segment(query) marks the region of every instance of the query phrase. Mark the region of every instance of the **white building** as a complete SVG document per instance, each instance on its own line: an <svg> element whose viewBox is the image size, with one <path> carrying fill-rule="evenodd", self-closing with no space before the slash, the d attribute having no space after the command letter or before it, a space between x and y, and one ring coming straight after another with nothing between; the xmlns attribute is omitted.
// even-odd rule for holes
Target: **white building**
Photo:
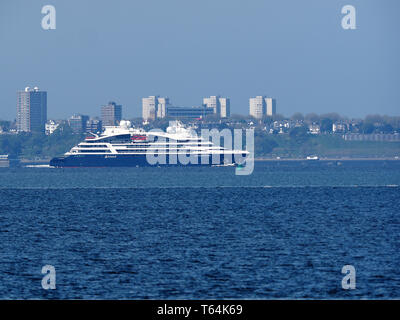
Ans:
<svg viewBox="0 0 400 320"><path fill-rule="evenodd" d="M276 114L276 99L270 98L265 98L266 106L266 115L268 116L272 116Z"/></svg>
<svg viewBox="0 0 400 320"><path fill-rule="evenodd" d="M155 120L156 116L156 96L150 96L147 98L143 98L142 101L142 116L144 120Z"/></svg>
<svg viewBox="0 0 400 320"><path fill-rule="evenodd" d="M204 98L203 99L203 105L207 107L208 108L212 108L214 112L214 113L223 118L229 117L230 115L230 100L231 99L218 96L212 96Z"/></svg>
<svg viewBox="0 0 400 320"><path fill-rule="evenodd" d="M219 99L220 105L220 116L221 118L225 118L230 117L230 99L228 98L221 98Z"/></svg>
<svg viewBox="0 0 400 320"><path fill-rule="evenodd" d="M167 114L167 107L170 105L169 98L156 96L150 96L142 99L142 116L144 120L154 120L157 118L164 118Z"/></svg>
<svg viewBox="0 0 400 320"><path fill-rule="evenodd" d="M212 108L214 114L220 114L220 110L219 97L217 96L211 96L207 98L203 98L203 105L204 105L209 108Z"/></svg>
<svg viewBox="0 0 400 320"><path fill-rule="evenodd" d="M309 130L311 134L320 134L320 126L317 124L314 123L309 125Z"/></svg>
<svg viewBox="0 0 400 320"><path fill-rule="evenodd" d="M343 133L341 132L346 132L346 125L342 123L333 123L332 127L332 131L335 133L339 132Z"/></svg>
<svg viewBox="0 0 400 320"><path fill-rule="evenodd" d="M59 123L54 122L56 121L50 120L45 124L45 131L46 135L50 135L54 133L55 130L59 127Z"/></svg>
<svg viewBox="0 0 400 320"><path fill-rule="evenodd" d="M170 104L169 102L169 98L161 97L159 98L158 99L158 104L156 108L157 112L157 118L165 118L167 114L167 108Z"/></svg>
<svg viewBox="0 0 400 320"><path fill-rule="evenodd" d="M276 114L276 99L270 98L263 96L257 96L257 97L249 99L249 112L250 116L252 116L257 119L260 119L264 117L262 116L272 116Z"/></svg>

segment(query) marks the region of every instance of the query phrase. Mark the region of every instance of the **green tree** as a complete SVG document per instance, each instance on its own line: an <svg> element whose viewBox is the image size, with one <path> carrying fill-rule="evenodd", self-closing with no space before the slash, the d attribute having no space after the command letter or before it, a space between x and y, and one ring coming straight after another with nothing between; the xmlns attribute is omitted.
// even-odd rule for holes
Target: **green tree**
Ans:
<svg viewBox="0 0 400 320"><path fill-rule="evenodd" d="M11 126L11 122L9 121L0 120L0 128L4 131L6 132L9 131L9 130Z"/></svg>
<svg viewBox="0 0 400 320"><path fill-rule="evenodd" d="M364 122L361 127L361 129L362 133L366 134L370 134L374 132L375 128L375 125L374 127L373 123L368 122Z"/></svg>
<svg viewBox="0 0 400 320"><path fill-rule="evenodd" d="M307 128L303 126L299 127L295 127L290 130L289 134L290 138L295 140L298 141L305 140L309 137L308 136Z"/></svg>
<svg viewBox="0 0 400 320"><path fill-rule="evenodd" d="M318 123L320 122L320 118L317 114L313 113L308 113L310 114L306 114L305 118L305 122L306 121L310 123Z"/></svg>
<svg viewBox="0 0 400 320"><path fill-rule="evenodd" d="M258 156L266 155L272 152L274 148L276 148L278 145L274 140L270 139L266 133L260 131L256 131L255 134L255 139L254 143L255 149L255 155Z"/></svg>
<svg viewBox="0 0 400 320"><path fill-rule="evenodd" d="M297 121L304 121L304 117L302 113L296 112L298 113L294 113L291 117L292 120Z"/></svg>
<svg viewBox="0 0 400 320"><path fill-rule="evenodd" d="M321 132L326 133L330 133L332 132L333 120L328 118L325 118L321 120L321 123L320 128Z"/></svg>

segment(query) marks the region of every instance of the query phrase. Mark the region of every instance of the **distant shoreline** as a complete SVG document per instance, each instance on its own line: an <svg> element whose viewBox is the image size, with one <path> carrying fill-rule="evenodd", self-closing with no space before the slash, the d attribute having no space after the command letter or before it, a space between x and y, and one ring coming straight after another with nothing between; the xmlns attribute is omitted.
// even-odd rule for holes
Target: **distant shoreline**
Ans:
<svg viewBox="0 0 400 320"><path fill-rule="evenodd" d="M309 162L322 161L400 161L400 157L398 158L391 157L371 158L321 158L317 160L308 159L304 158L279 158L281 159L273 158L263 158L259 157L261 158L255 158L254 161L259 162L284 162L305 161ZM20 162L22 164L48 164L50 160L51 159L35 160L25 159L21 159Z"/></svg>
<svg viewBox="0 0 400 320"><path fill-rule="evenodd" d="M386 158L321 158L317 160L308 159L304 158L279 158L281 159L273 158L256 158L253 160L258 161L309 161L313 162L314 161L400 161L400 158L388 157Z"/></svg>

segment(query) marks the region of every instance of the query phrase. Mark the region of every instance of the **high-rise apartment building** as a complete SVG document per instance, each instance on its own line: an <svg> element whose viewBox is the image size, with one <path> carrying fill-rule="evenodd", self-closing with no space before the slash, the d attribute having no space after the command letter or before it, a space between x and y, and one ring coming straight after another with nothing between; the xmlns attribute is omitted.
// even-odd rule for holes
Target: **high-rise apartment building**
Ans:
<svg viewBox="0 0 400 320"><path fill-rule="evenodd" d="M97 132L101 132L102 126L102 122L100 119L96 118L90 118L86 123L86 132L97 133Z"/></svg>
<svg viewBox="0 0 400 320"><path fill-rule="evenodd" d="M118 125L122 118L122 106L118 105L114 102L109 102L109 104L101 107L101 118L103 127L106 126L113 126Z"/></svg>
<svg viewBox="0 0 400 320"><path fill-rule="evenodd" d="M34 87L32 90L30 87L26 87L25 90L17 92L17 115L16 119L17 129L18 132L29 132L33 131L38 132L45 132L45 125L47 121L47 91L40 91L38 87Z"/></svg>
<svg viewBox="0 0 400 320"><path fill-rule="evenodd" d="M276 99L272 98L267 98L265 99L266 105L266 115L268 116L272 116L276 114Z"/></svg>
<svg viewBox="0 0 400 320"><path fill-rule="evenodd" d="M157 118L165 118L167 114L167 109L170 105L169 100L169 98L158 97L157 112Z"/></svg>
<svg viewBox="0 0 400 320"><path fill-rule="evenodd" d="M209 97L203 98L203 105L209 108L213 108L213 113L223 118L231 116L230 115L230 100L229 98L225 98L218 96L211 96Z"/></svg>
<svg viewBox="0 0 400 320"><path fill-rule="evenodd" d="M157 118L162 118L166 117L167 113L167 109L170 105L170 103L169 98L165 97L154 96L150 96L142 99L142 116L144 120L154 120Z"/></svg>
<svg viewBox="0 0 400 320"><path fill-rule="evenodd" d="M74 114L68 121L69 125L71 129L74 134L81 134L86 132L86 124L89 119L89 116L78 114Z"/></svg>
<svg viewBox="0 0 400 320"><path fill-rule="evenodd" d="M157 98L156 96L150 96L147 98L143 98L142 101L142 116L144 120L155 120L157 112L156 114L156 110Z"/></svg>
<svg viewBox="0 0 400 320"><path fill-rule="evenodd" d="M220 105L220 116L221 118L225 118L230 117L230 99L228 98L221 98L219 99Z"/></svg>
<svg viewBox="0 0 400 320"><path fill-rule="evenodd" d="M258 96L254 98L250 98L249 103L249 112L250 116L252 116L257 119L260 119L264 117L262 116L272 116L276 114L276 99L270 98L263 96Z"/></svg>
<svg viewBox="0 0 400 320"><path fill-rule="evenodd" d="M220 113L220 109L219 96L209 96L211 97L203 98L203 105L207 107L207 108L211 108L213 109L213 113L219 115Z"/></svg>
<svg viewBox="0 0 400 320"><path fill-rule="evenodd" d="M260 119L266 114L266 106L265 101L263 96L258 96L254 98L250 98L249 103L249 114L255 118Z"/></svg>

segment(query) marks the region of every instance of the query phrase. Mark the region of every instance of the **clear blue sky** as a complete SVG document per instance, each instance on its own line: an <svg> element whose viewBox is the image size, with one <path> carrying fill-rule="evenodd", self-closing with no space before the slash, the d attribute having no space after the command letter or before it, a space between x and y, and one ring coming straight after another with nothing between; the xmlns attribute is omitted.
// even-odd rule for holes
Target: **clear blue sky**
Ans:
<svg viewBox="0 0 400 320"><path fill-rule="evenodd" d="M202 97L219 94L230 97L232 113L248 114L248 97L265 94L277 98L278 113L291 116L294 112L311 113L337 112L350 117L360 117L376 113L392 115L400 115L400 0L394 0L203 0L199 1L189 0L82 1L72 0L0 0L0 119L15 119L16 91L28 85L37 85L48 92L48 118L66 118L75 113L99 115L100 106L112 100L123 105L123 115L128 118L141 115L141 98L150 95L170 96L173 105L184 106L201 105ZM57 29L46 31L41 28L41 7L48 4L55 5L57 16ZM348 4L355 6L357 13L357 30L344 30L341 26L341 8Z"/></svg>

